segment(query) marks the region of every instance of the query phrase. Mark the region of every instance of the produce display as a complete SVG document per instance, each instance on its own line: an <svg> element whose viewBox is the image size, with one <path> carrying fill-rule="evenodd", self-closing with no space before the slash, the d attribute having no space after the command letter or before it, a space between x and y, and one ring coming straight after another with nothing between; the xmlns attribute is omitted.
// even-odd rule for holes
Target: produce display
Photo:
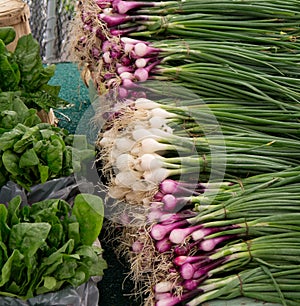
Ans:
<svg viewBox="0 0 300 306"><path fill-rule="evenodd" d="M299 306L300 222L300 71L300 0L188 0L178 1L78 0L72 36L72 51L80 68L82 77L90 91L95 113L93 123L98 129L94 146L89 145L85 135L71 134L65 129L42 121L39 113L70 106L69 102L59 97L60 86L50 85L56 66L43 64L38 43L31 34L20 37L14 52L5 48L17 35L12 27L0 27L0 187L9 188L11 182L24 192L0 204L0 299L10 298L22 301L86 284L94 277L102 276L107 266L101 246L96 243L102 229L105 210L111 227L118 229L116 254L126 258L130 269L129 276L134 285L133 296L140 299L145 306L200 305L245 297L257 302L288 306ZM71 202L55 196L32 202L22 202L22 194L28 195L36 187L59 179L66 184L70 176L77 195L70 190ZM104 200L93 191L80 193L79 177L89 170L86 165L93 158L106 196Z"/></svg>
<svg viewBox="0 0 300 306"><path fill-rule="evenodd" d="M40 45L30 34L20 37L14 52L8 51L5 46L14 39L16 33L12 27L0 28L0 186L2 195L6 200L0 198L0 284L1 303L22 304L34 298L47 300L47 293L59 304L67 294L70 302L80 294L88 296L108 265L102 256L103 250L98 239L101 231L104 217L103 199L94 192L82 178L89 162L95 158L95 148L89 144L85 135L70 134L67 130L42 121L38 111L48 112L53 108L57 109L71 105L59 97L60 86L48 84L55 72L55 65L44 65L40 55ZM95 294L93 304L97 306L99 294ZM79 292L75 291L83 284L87 285ZM92 193L83 193L79 190L90 190ZM31 200L28 202L23 199L28 195ZM16 194L11 200L7 200L12 194ZM65 291L70 289L74 288L73 292ZM79 188L84 183L86 188ZM32 201L37 196L40 200ZM90 284L94 278L95 284ZM66 201L67 196L71 201Z"/></svg>
<svg viewBox="0 0 300 306"><path fill-rule="evenodd" d="M300 305L299 288L299 220L300 93L299 62L300 50L299 1L215 0L151 1L93 0L78 2L74 35L74 53L82 70L82 76L91 89L95 88L99 96L100 110L94 118L101 122L96 143L100 167L111 201L107 201L112 227L122 225L123 230L119 237L120 246L117 252L127 257L131 270L129 276L135 284L135 293L142 296L143 304L160 306L183 305L194 306L217 299L229 300L241 296L267 302L290 306Z"/></svg>

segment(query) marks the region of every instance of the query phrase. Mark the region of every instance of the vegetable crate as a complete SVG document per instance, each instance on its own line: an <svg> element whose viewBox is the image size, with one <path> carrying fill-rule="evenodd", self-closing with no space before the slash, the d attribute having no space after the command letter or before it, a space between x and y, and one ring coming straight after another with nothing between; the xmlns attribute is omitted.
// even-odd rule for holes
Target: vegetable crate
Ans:
<svg viewBox="0 0 300 306"><path fill-rule="evenodd" d="M15 48L19 37L30 33L31 31L29 23L30 13L29 6L21 0L0 0L0 27L6 27L10 26L14 27L16 33L16 37L14 41L7 46L8 51L13 51Z"/></svg>

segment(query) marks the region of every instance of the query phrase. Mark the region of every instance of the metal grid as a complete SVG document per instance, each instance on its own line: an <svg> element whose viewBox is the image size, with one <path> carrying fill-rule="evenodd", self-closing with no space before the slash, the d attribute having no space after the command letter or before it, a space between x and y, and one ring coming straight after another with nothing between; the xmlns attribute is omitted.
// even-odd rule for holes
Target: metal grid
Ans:
<svg viewBox="0 0 300 306"><path fill-rule="evenodd" d="M44 61L48 63L53 62L69 61L71 57L69 46L71 26L70 27L74 14L74 8L76 5L76 0L22 0L29 5L30 11L30 24L32 35L39 41L41 48L41 55Z"/></svg>

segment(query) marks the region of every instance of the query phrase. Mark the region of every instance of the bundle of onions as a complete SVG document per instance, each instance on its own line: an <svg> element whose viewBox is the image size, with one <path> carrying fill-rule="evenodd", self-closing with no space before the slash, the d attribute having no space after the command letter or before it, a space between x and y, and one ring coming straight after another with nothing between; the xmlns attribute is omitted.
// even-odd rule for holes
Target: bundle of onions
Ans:
<svg viewBox="0 0 300 306"><path fill-rule="evenodd" d="M277 279L274 283L273 274L265 274L269 294L265 295L258 289L260 285L260 278L254 279L245 282L245 291L240 289L241 283L235 281L244 273L261 267L265 269L276 268L283 272L289 267L297 270L297 263L300 249L298 240L299 230L299 196L298 189L300 176L299 167L290 170L276 173L253 176L238 182L220 186L221 191L216 194L213 185L199 184L197 189L193 188L187 184L166 180L161 183L157 196L161 196L162 205L158 206L156 201L151 206L149 217L156 216L156 223L149 228L149 234L156 252L152 256L165 259L162 263L156 262L157 276L156 283L148 284L153 290L151 300L155 300L155 305L197 305L215 298L231 298L242 295L270 302L281 302L285 305L296 305L299 301L296 288L285 289L281 285L282 295L277 290ZM171 195L177 200L177 204L185 204L175 213L171 213L163 198ZM146 257L144 252L150 251L141 247L138 251L135 260ZM299 280L293 276L295 285ZM164 262L173 263L166 266ZM191 210L191 202L195 208ZM186 201L182 201L184 195Z"/></svg>
<svg viewBox="0 0 300 306"><path fill-rule="evenodd" d="M74 49L81 63L87 68L100 94L112 90L117 91L116 96L121 99L135 97L137 93L136 87L149 79L172 80L194 90L202 97L233 98L249 101L257 100L258 102L280 104L283 100L298 104L299 94L299 46L293 39L299 35L298 12L294 9L300 4L288 5L282 1L268 1L262 5L257 1L238 2L230 0L213 3L192 1L192 3L162 2L98 1L80 2L78 15L80 27L76 31L81 33ZM216 6L226 7L230 12L230 18L226 10L216 12ZM185 15L185 6L190 7ZM127 36L138 36L136 40ZM162 12L156 10L162 6ZM146 34L141 29L148 29ZM160 32L164 39L162 44ZM174 15L169 11L175 11ZM172 39L167 40L170 35Z"/></svg>
<svg viewBox="0 0 300 306"><path fill-rule="evenodd" d="M97 144L104 167L103 171L107 174L111 189L111 195L120 199L132 199L136 201L141 201L141 192L144 192L143 200L154 195L160 182L167 178L195 181L203 181L214 180L221 183L224 174L226 179L235 176L241 177L256 174L283 170L287 168L297 166L300 152L300 140L290 138L290 134L279 136L271 135L246 128L238 134L232 133L230 125L222 124L220 129L217 121L201 125L193 118L197 118L202 124L201 115L213 115L208 110L199 106L200 110L187 107L166 106L145 98L139 98L129 105L123 106L118 110L119 116L115 117L110 128L100 133ZM264 128L265 119L261 119L260 128ZM281 127L280 123L285 124L278 119L278 131ZM245 109L245 116L247 120L247 110ZM257 117L257 127L260 121Z"/></svg>

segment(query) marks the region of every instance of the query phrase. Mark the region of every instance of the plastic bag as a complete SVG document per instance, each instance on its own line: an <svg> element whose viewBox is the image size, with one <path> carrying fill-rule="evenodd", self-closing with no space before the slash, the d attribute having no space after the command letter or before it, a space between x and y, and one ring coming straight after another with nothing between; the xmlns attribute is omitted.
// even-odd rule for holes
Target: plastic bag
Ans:
<svg viewBox="0 0 300 306"><path fill-rule="evenodd" d="M48 199L62 199L72 204L76 195L80 193L94 193L94 185L83 178L79 179L73 175L51 180L43 184L39 184L32 187L30 191L27 191L14 182L10 181L0 189L0 203L5 204L9 202L13 198L18 195L22 197L22 205L29 205L36 202ZM3 306L81 306L97 306L99 302L99 291L96 283L101 280L95 277L76 288L69 287L56 292L38 295L25 301L15 298L0 296L0 305ZM94 243L101 243L97 241Z"/></svg>
<svg viewBox="0 0 300 306"><path fill-rule="evenodd" d="M33 186L29 192L12 181L8 181L6 185L2 186L0 190L0 203L6 204L13 198L18 195L20 195L22 199L22 205L30 205L30 204L48 199L62 199L66 201L70 204L72 204L73 200L77 194L82 193L94 193L94 185L90 182L89 182L84 178L77 178L73 175L69 176L51 180L44 183Z"/></svg>
<svg viewBox="0 0 300 306"><path fill-rule="evenodd" d="M83 284L76 288L66 288L56 292L39 295L35 297L31 298L26 301L9 297L0 297L0 305L3 306L66 306L97 306L99 301L99 291L97 285L94 281L90 280L89 282Z"/></svg>

